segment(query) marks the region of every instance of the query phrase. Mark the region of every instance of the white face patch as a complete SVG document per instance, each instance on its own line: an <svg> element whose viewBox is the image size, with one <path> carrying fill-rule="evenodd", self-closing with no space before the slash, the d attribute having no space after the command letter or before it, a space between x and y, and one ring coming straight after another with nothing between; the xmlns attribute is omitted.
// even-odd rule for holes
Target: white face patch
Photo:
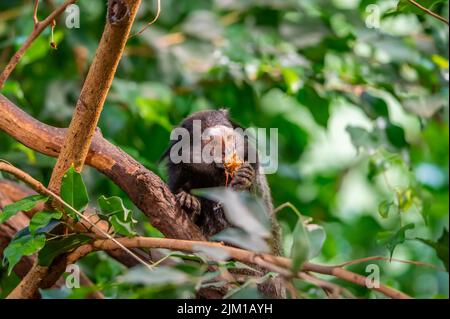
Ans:
<svg viewBox="0 0 450 319"><path fill-rule="evenodd" d="M203 160L208 163L216 162L217 163L222 163L231 157L236 152L241 153L243 159L244 149L244 140L241 135L236 133L232 128L222 125L218 125L216 126L205 129L202 135L202 152ZM240 149L243 152L239 152Z"/></svg>

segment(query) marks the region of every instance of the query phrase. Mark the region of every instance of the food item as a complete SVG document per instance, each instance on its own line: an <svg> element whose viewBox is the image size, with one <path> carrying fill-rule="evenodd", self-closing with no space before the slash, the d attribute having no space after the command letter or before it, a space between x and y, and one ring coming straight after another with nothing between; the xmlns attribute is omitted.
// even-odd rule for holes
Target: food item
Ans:
<svg viewBox="0 0 450 319"><path fill-rule="evenodd" d="M226 159L224 164L226 180L225 186L229 186L228 185L229 180L233 178L236 172L242 165L244 163L239 157L236 150L234 150L231 156Z"/></svg>

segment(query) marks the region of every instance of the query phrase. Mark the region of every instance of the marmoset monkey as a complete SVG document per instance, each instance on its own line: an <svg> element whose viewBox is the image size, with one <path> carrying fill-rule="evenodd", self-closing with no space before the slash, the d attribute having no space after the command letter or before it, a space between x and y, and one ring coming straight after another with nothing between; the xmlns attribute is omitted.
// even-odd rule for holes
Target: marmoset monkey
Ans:
<svg viewBox="0 0 450 319"><path fill-rule="evenodd" d="M183 150L180 146L181 135L177 140L172 140L168 150L164 153L163 158L168 158L168 183L171 190L175 195L178 203L190 216L193 221L208 238L231 226L226 217L220 204L211 200L197 197L190 193L191 189L196 189L226 186L238 191L248 191L262 199L271 219L272 229L272 237L271 241L272 253L280 256L280 229L273 212L273 205L269 187L265 175L259 172L259 161L255 147L248 141L248 137L236 133L236 128L244 129L231 121L226 110L208 110L195 113L183 120L179 127L190 133L187 139L188 145L184 145L190 151L183 161L175 163L172 155L181 156ZM267 284L261 285L259 290L268 297L280 298L283 294L279 280L270 280ZM212 152L203 152L199 160L195 161L194 157L204 150L208 146ZM245 147L239 153L234 147L239 143L232 143L238 141ZM212 156L215 160L211 162L206 161L202 156L206 154ZM210 146L221 146L219 154ZM194 150L196 138L199 145L198 149ZM195 125L201 123L201 128L196 131ZM252 151L257 155L251 158Z"/></svg>

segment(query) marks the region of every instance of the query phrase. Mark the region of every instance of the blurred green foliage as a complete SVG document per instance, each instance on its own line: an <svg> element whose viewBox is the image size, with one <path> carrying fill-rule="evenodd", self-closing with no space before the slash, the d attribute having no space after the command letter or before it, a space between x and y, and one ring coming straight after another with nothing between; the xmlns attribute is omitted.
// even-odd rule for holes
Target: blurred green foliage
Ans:
<svg viewBox="0 0 450 319"><path fill-rule="evenodd" d="M449 162L448 99L449 93L448 26L404 1L334 0L205 0L185 1L163 0L161 17L142 34L130 39L106 103L99 126L105 136L165 179L165 169L158 161L168 143L170 130L189 114L202 109L227 107L236 121L245 126L279 128L279 170L269 177L275 207L289 201L305 216L324 227L327 236L321 252L313 261L330 264L376 255L433 263L442 268L448 265L448 166ZM81 16L80 29L66 29L63 16L58 19L55 34L58 49L50 48L50 30L46 30L31 46L1 92L33 116L46 123L63 127L68 125L87 67L92 59L104 25L105 1L83 1L79 2ZM85 258L82 263L84 270L109 297L190 297L195 283L192 276L206 271L187 264L160 270L153 276L147 276L145 284L154 283L139 290L128 287L139 274L124 275L126 284L119 287L116 282L125 269L104 254L98 253ZM448 297L448 273L429 268L393 262L378 261L382 281L415 297L432 298ZM21 45L33 28L31 1L11 1L0 2L0 69ZM2 133L0 137L0 157L13 163L43 182L47 182L55 161L30 150ZM133 205L116 186L92 169L85 169L84 178L93 197L120 195L128 208ZM278 215L283 227L285 249L293 243L298 216L289 209L283 209ZM137 31L155 15L157 1L144 1L133 30ZM436 13L448 18L448 1L421 1ZM141 221L137 227L141 234L161 236L134 208L135 217ZM298 285L306 297L324 297L322 292L299 281ZM336 281L363 297L382 297L376 293ZM84 293L61 291L46 292L45 297L82 297ZM58 1L41 1L38 17L44 17ZM3 275L0 281L0 293L4 293L15 279ZM363 274L367 264L360 264L349 268Z"/></svg>

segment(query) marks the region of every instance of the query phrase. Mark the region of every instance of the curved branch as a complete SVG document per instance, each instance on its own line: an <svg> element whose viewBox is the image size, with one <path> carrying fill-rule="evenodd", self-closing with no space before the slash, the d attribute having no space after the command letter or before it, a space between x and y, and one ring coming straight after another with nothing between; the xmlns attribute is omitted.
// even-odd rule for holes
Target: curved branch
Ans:
<svg viewBox="0 0 450 319"><path fill-rule="evenodd" d="M132 238L116 238L120 243L129 248L161 248L191 252L197 251L199 246L204 246L218 248L225 250L231 258L241 261L245 263L254 264L269 270L268 263L286 269L291 269L291 260L288 258L253 252L238 248L226 246L220 243L182 240L162 238L134 237ZM302 271L309 272L313 272L333 276L361 286L366 286L366 277L357 274L339 267L319 265L307 262L303 264ZM78 260L91 252L99 250L104 250L117 249L118 247L114 241L108 240L97 240L91 243L81 246L67 256L67 263L74 263ZM409 299L411 297L404 293L390 287L381 284L373 289L378 291L389 297L397 299Z"/></svg>

